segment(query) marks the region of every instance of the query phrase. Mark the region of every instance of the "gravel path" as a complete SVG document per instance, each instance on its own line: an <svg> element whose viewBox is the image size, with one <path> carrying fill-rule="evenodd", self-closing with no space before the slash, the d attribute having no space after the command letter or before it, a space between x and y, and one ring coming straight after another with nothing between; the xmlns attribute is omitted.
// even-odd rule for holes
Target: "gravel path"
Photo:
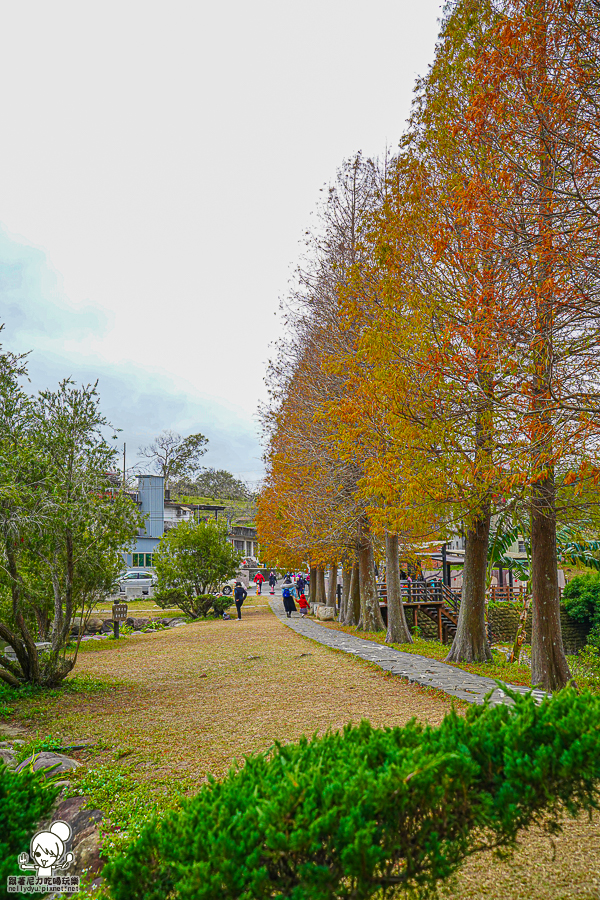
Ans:
<svg viewBox="0 0 600 900"><path fill-rule="evenodd" d="M494 705L513 702L493 679L473 674L436 660L404 652L325 627L312 618L302 618L298 612L287 619L281 600L270 598L270 605L273 611L285 625L302 635L328 647L346 652L375 664L384 670L403 677L412 683L441 690L450 695L474 703L482 704L485 697L491 694L490 702ZM530 688L510 684L510 690L524 694L529 693ZM546 694L540 690L533 690L533 695L540 701Z"/></svg>

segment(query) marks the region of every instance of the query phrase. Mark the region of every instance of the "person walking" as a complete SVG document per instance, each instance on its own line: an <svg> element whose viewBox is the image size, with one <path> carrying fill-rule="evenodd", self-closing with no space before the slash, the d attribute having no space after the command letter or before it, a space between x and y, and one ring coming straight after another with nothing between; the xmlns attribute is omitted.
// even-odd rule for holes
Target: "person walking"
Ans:
<svg viewBox="0 0 600 900"><path fill-rule="evenodd" d="M296 581L296 585L298 596L299 598L305 592L306 582L302 574L299 574Z"/></svg>
<svg viewBox="0 0 600 900"><path fill-rule="evenodd" d="M308 613L308 602L304 593L301 593L298 600L298 604L300 608L301 617L306 617Z"/></svg>
<svg viewBox="0 0 600 900"><path fill-rule="evenodd" d="M275 591L275 587L277 583L277 577L272 569L269 574L269 580L268 578L270 589L270 595L274 595Z"/></svg>
<svg viewBox="0 0 600 900"><path fill-rule="evenodd" d="M291 613L296 611L296 607L294 601L295 587L293 582L291 576L287 575L282 586L282 597L285 610L288 618L291 618Z"/></svg>
<svg viewBox="0 0 600 900"><path fill-rule="evenodd" d="M253 580L257 587L257 596L261 596L262 585L265 579L260 571L256 573L256 574Z"/></svg>
<svg viewBox="0 0 600 900"><path fill-rule="evenodd" d="M237 611L237 620L241 622L241 608L243 603L247 596L247 592L240 581L237 581L235 586L234 593L234 599Z"/></svg>

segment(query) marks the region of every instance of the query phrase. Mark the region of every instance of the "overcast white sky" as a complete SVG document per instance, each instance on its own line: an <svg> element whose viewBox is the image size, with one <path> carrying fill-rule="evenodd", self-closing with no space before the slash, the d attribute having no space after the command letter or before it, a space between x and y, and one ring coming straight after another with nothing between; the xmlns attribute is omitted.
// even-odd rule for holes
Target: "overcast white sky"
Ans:
<svg viewBox="0 0 600 900"><path fill-rule="evenodd" d="M409 111L415 76L424 73L432 59L441 5L433 0L326 0L231 2L50 2L23 0L0 5L0 120L0 321L5 321L4 346L15 351L33 350L30 369L34 388L50 386L65 374L86 381L99 377L104 409L128 443L128 455L163 429L207 434L212 444L205 463L251 479L261 476L260 451L253 414L265 394L263 379L270 343L278 336L278 308L323 183L332 179L342 160L360 149L372 156L397 143Z"/></svg>

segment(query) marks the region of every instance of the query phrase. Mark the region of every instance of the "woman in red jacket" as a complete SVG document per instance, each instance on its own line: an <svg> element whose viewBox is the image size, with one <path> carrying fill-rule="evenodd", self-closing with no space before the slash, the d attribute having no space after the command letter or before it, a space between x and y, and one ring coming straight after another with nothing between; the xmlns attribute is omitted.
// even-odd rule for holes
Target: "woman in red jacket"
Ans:
<svg viewBox="0 0 600 900"><path fill-rule="evenodd" d="M261 595L262 583L266 580L259 570L255 576L253 580L257 587L257 596Z"/></svg>

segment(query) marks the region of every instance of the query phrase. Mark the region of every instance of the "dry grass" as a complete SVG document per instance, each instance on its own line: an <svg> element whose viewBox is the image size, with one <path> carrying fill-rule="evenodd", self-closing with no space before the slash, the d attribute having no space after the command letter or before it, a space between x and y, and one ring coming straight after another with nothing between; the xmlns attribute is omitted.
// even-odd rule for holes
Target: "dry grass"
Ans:
<svg viewBox="0 0 600 900"><path fill-rule="evenodd" d="M39 700L24 705L20 713L39 734L50 732L69 742L86 739L99 742L109 750L128 751L128 764L135 763L138 775L191 779L197 785L209 774L222 775L235 757L270 747L274 741L294 741L304 734L339 728L366 717L377 725L401 725L414 715L435 725L451 707L450 699L383 675L382 671L302 638L282 626L265 605L245 606L243 622L212 620L124 640L89 642L78 660L77 674L119 680L110 693L99 696L65 696L45 703Z"/></svg>
<svg viewBox="0 0 600 900"><path fill-rule="evenodd" d="M80 757L92 767L103 764L135 773L140 781L157 784L157 792L176 782L195 790L209 774L224 775L234 757L266 749L275 741L290 742L305 734L339 728L366 717L375 725L401 725L414 716L435 725L451 707L450 699L437 692L430 692L385 674L373 666L303 638L281 625L264 604L245 605L243 622L209 621L116 642L98 642L79 658L77 673L115 683L110 691L83 695L66 695L46 701L34 700L19 704L19 718L41 734L51 733L70 742L85 739L97 742L97 753ZM600 896L600 852L597 816L591 825L586 821L571 822L556 843L556 858L548 838L535 829L524 835L521 848L510 862L501 862L485 853L465 865L455 886L443 892L446 900L561 900L591 900Z"/></svg>

